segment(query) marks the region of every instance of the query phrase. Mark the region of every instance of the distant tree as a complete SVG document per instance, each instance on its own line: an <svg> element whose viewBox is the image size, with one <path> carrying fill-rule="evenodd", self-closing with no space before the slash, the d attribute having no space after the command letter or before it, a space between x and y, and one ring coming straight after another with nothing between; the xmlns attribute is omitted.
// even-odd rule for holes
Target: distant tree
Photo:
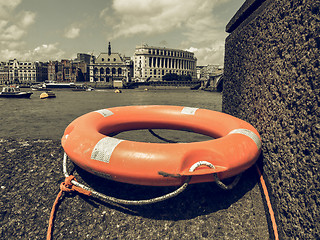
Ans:
<svg viewBox="0 0 320 240"><path fill-rule="evenodd" d="M179 76L180 77L178 74L172 73L168 73L162 77L162 80L167 81L175 81L179 80Z"/></svg>
<svg viewBox="0 0 320 240"><path fill-rule="evenodd" d="M188 75L182 75L178 76L181 78L178 80L183 81L192 81L192 77L189 73Z"/></svg>
<svg viewBox="0 0 320 240"><path fill-rule="evenodd" d="M190 74L186 75L179 75L175 73L168 73L162 77L162 80L167 81L192 81L192 76Z"/></svg>

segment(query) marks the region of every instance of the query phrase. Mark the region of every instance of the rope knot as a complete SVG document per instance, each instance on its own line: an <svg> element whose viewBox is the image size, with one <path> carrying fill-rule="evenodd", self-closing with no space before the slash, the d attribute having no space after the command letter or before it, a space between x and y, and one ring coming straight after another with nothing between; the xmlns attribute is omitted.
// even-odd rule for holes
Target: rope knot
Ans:
<svg viewBox="0 0 320 240"><path fill-rule="evenodd" d="M91 191L86 190L80 187L76 186L72 183L72 180L77 181L73 175L69 175L71 176L66 177L64 182L61 183L60 186L61 191L66 192L72 192L76 191L85 195L90 196L91 196Z"/></svg>

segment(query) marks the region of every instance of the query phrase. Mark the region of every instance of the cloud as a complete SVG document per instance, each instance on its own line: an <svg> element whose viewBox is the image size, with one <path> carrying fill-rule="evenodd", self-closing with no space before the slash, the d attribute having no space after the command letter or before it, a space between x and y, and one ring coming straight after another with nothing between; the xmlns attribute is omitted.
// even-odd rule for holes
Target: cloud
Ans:
<svg viewBox="0 0 320 240"><path fill-rule="evenodd" d="M188 49L193 45L195 54L198 59L198 64L222 64L224 52L224 40L227 35L224 31L224 23L214 15L214 9L218 6L230 0L163 0L159 1L149 0L113 0L112 7L104 9L100 12L100 16L105 22L105 24L112 28L112 33L109 37L111 40L123 37L127 38L139 35L152 36L159 36L164 41L168 40L163 37L168 33L178 39L184 39L177 46L182 49Z"/></svg>
<svg viewBox="0 0 320 240"><path fill-rule="evenodd" d="M0 18L6 18L10 16L10 12L18 6L21 2L21 0L0 0Z"/></svg>
<svg viewBox="0 0 320 240"><path fill-rule="evenodd" d="M198 48L194 47L189 47L191 48L187 49L186 50L194 53L196 58L198 59L197 64L198 65L218 64L223 65L224 59L224 43L219 44L221 45L212 45L208 47L202 47Z"/></svg>
<svg viewBox="0 0 320 240"><path fill-rule="evenodd" d="M107 8L100 12L100 17L105 20L105 23L111 25L113 29L113 38L117 38L125 35L125 37L143 33L148 35L155 34L159 34L171 31L178 28L192 29L196 26L195 24L202 20L204 21L210 19L213 7L224 1L225 0L164 0L160 1L146 0L133 0L129 1L125 0L114 0L113 2L112 9Z"/></svg>
<svg viewBox="0 0 320 240"><path fill-rule="evenodd" d="M24 41L24 36L28 34L28 29L31 25L35 23L36 17L36 13L29 11L16 11L17 7L21 2L21 0L0 0L0 52L1 60L6 61L16 58L22 61L46 61L50 59L52 60L56 60L60 59L64 56L65 52L57 47L59 43L43 44L30 50L25 49L26 44ZM73 28L66 34L70 37L76 37L79 33L80 29Z"/></svg>
<svg viewBox="0 0 320 240"><path fill-rule="evenodd" d="M1 51L3 53L7 53L9 57L14 54L17 50L19 45L23 44L22 38L27 34L28 27L34 23L36 14L32 12L28 11L21 11L17 13L15 11L16 7L21 3L21 0L14 0L8 1L4 0L0 0L0 49L6 49ZM1 57L7 57L2 55Z"/></svg>
<svg viewBox="0 0 320 240"><path fill-rule="evenodd" d="M69 39L73 39L78 37L80 34L80 29L81 28L72 26L70 27L69 28L65 30L65 32L64 36Z"/></svg>
<svg viewBox="0 0 320 240"><path fill-rule="evenodd" d="M64 51L58 48L58 43L53 43L55 44L44 44L40 46L39 46L32 50L27 52L25 55L25 58L34 59L36 59L40 61L47 61L50 55L50 60L60 60L63 56L65 53Z"/></svg>
<svg viewBox="0 0 320 240"><path fill-rule="evenodd" d="M59 59L66 53L58 48L58 43L50 44L44 44L35 48L31 50L25 50L26 43L24 42L24 38L28 32L28 28L35 22L36 16L35 12L27 11L17 11L17 7L21 2L21 0L0 0L0 55L2 61L7 61L16 58L22 61L47 61L49 57L53 59Z"/></svg>
<svg viewBox="0 0 320 240"><path fill-rule="evenodd" d="M7 41L12 41L21 39L25 32L24 30L15 25L11 25L3 30L0 36L0 40ZM9 42L8 43L9 45Z"/></svg>
<svg viewBox="0 0 320 240"><path fill-rule="evenodd" d="M8 49L0 50L0 55L5 56L4 60L8 61L8 60L16 58L22 61L42 61L55 60L59 60L64 56L65 52L58 48L58 43L53 43L55 44L44 44L35 48L31 50L26 50L12 49Z"/></svg>
<svg viewBox="0 0 320 240"><path fill-rule="evenodd" d="M26 28L33 24L35 21L36 14L32 12L28 11L24 11L19 14L18 15L18 19L19 19L18 23L22 28Z"/></svg>

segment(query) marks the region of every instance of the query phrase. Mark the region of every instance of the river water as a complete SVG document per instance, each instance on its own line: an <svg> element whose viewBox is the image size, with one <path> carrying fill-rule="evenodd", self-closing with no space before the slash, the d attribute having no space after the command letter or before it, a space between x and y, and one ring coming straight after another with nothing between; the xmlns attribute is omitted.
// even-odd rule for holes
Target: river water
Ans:
<svg viewBox="0 0 320 240"><path fill-rule="evenodd" d="M114 90L97 90L90 92L77 92L69 90L54 90L57 98L49 99L39 99L41 91L35 91L30 99L10 99L0 98L0 138L5 138L12 137L16 138L47 139L60 140L65 129L72 120L86 113L100 109L119 106L138 105L172 105L202 108L218 111L221 111L222 97L221 93L201 91L192 91L188 89L156 90L145 91L142 89L124 90L120 93L114 93ZM200 136L179 131L169 132L162 132L163 136L174 140L191 141L199 141L206 140L207 136ZM157 142L151 134L146 135L145 132L133 131L133 134L125 135L118 137L130 140ZM157 134L165 130L157 130Z"/></svg>

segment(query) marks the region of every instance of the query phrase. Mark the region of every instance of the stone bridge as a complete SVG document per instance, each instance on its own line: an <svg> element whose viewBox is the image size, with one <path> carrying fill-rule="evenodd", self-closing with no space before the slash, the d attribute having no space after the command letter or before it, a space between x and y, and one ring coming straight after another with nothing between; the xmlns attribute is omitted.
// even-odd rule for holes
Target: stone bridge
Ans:
<svg viewBox="0 0 320 240"><path fill-rule="evenodd" d="M205 90L214 91L222 91L223 87L223 73L215 75L210 75L205 78L201 79L201 89Z"/></svg>

